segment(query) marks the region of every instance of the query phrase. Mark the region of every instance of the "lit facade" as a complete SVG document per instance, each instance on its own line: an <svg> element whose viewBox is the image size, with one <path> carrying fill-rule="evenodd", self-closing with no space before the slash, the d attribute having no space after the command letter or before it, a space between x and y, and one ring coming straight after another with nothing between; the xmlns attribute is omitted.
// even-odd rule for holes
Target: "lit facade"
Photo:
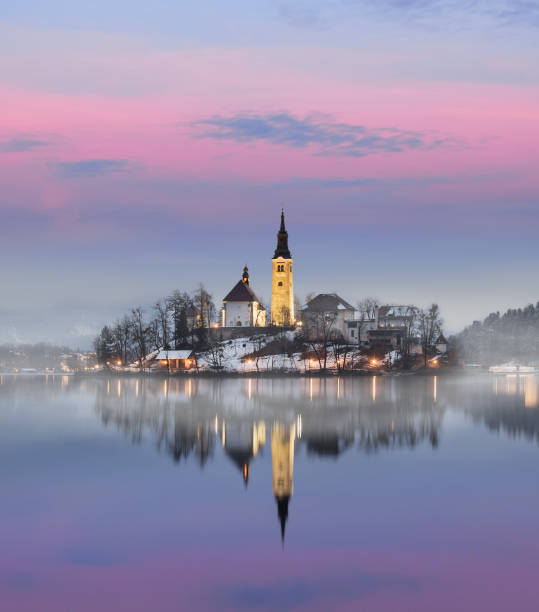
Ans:
<svg viewBox="0 0 539 612"><path fill-rule="evenodd" d="M281 223L277 238L277 245L272 262L272 286L271 309L271 324L278 326L287 326L295 324L293 281L293 260L288 245L288 235L285 226L284 210L281 215Z"/></svg>

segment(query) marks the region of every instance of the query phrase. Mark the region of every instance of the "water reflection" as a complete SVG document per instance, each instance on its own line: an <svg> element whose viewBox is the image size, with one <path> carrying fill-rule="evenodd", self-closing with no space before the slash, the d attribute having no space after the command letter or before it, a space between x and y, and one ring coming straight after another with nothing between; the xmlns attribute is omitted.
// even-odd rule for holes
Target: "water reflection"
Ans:
<svg viewBox="0 0 539 612"><path fill-rule="evenodd" d="M93 395L94 409L105 427L114 426L136 444L150 439L159 451L166 452L176 464L192 459L203 469L218 447L237 469L246 487L258 456L271 443L272 486L283 539L293 487L295 454L303 449L307 457L335 460L352 448L368 454L393 449L413 449L422 443L437 450L443 431L443 421L448 410L460 412L493 431L539 440L538 379L532 375L509 375L492 377L456 378L425 377L395 378L267 379L215 380L175 378L163 379L139 378L106 378L78 379L67 376L26 377L23 387L21 377L0 376L0 393L5 394L23 388L25 393L73 393Z"/></svg>

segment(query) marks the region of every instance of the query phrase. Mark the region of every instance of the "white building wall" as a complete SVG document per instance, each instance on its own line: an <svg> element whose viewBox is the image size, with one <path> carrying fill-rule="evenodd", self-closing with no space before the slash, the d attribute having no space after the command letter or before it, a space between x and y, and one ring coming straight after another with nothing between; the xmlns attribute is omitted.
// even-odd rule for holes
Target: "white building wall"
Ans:
<svg viewBox="0 0 539 612"><path fill-rule="evenodd" d="M266 314L265 310L261 309L258 302L227 302L224 306L224 312L223 323L225 327L238 327L240 322L242 327L248 327L253 325L260 326L266 326Z"/></svg>

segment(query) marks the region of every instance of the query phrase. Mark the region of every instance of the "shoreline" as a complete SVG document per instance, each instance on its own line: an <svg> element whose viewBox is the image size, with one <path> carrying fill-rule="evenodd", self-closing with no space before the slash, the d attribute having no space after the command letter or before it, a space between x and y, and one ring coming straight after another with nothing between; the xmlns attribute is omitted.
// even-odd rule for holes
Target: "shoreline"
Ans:
<svg viewBox="0 0 539 612"><path fill-rule="evenodd" d="M294 372L273 370L275 371L223 372L205 371L185 373L181 372L123 372L119 371L79 372L72 374L78 378L107 377L130 378L173 378L188 379L199 378L214 379L237 378L290 378L294 379L313 378L358 377L400 377L423 376L432 377L437 376L466 375L489 374L488 370L477 370L471 371L459 368L432 369L428 368L412 371L378 371L348 370L336 371L332 370L320 371Z"/></svg>

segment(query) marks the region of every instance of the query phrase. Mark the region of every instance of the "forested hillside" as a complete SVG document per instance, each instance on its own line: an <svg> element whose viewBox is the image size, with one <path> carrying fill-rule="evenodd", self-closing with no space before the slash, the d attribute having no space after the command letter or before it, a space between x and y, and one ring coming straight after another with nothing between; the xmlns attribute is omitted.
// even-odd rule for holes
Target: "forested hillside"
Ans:
<svg viewBox="0 0 539 612"><path fill-rule="evenodd" d="M459 357L465 361L490 365L498 364L514 360L524 364L539 363L539 301L535 306L531 304L523 308L509 309L503 315L498 312L489 314L482 322L476 321L471 325L463 330L456 338L456 347Z"/></svg>

